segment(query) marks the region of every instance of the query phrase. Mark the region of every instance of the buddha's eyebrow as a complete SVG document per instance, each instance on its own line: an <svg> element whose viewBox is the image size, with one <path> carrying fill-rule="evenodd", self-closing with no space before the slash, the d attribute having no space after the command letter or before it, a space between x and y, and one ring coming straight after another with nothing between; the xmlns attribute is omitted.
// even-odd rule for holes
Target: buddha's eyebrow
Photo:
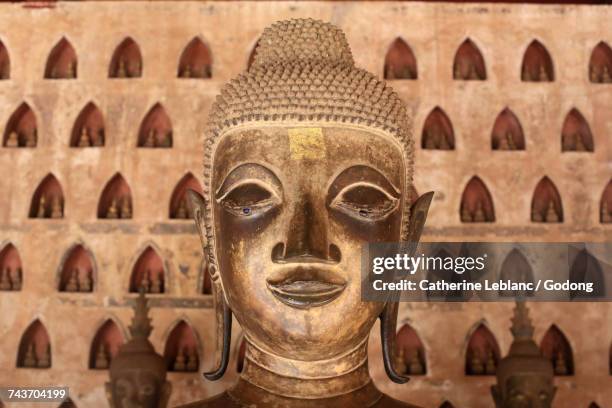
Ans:
<svg viewBox="0 0 612 408"><path fill-rule="evenodd" d="M215 199L221 197L231 190L231 188L241 181L248 179L258 179L276 189L276 193L280 194L282 188L282 184L276 175L270 169L263 165L258 163L244 163L231 170L223 179L222 183L215 193Z"/></svg>
<svg viewBox="0 0 612 408"><path fill-rule="evenodd" d="M380 171L372 167L365 165L355 165L344 170L333 179L329 189L330 196L336 194L345 187L356 182L368 182L378 186L386 190L392 197L399 198L401 195L401 190L397 187Z"/></svg>

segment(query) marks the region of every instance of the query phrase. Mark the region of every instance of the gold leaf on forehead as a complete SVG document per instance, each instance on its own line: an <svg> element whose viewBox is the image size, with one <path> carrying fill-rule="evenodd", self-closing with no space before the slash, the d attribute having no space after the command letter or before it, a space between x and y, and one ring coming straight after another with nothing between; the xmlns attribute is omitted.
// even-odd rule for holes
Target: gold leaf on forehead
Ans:
<svg viewBox="0 0 612 408"><path fill-rule="evenodd" d="M314 159L326 158L326 152L322 129L323 128L315 128L303 127L301 128L292 128L288 129L291 159L295 160Z"/></svg>

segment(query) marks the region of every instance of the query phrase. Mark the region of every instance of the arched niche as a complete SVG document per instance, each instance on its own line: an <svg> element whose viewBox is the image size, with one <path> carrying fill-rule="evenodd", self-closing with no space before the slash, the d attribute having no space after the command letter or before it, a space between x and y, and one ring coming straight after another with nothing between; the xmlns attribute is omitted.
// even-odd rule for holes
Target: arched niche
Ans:
<svg viewBox="0 0 612 408"><path fill-rule="evenodd" d="M500 360L500 350L497 342L493 334L482 322L471 335L468 344L466 352L465 371L465 375L494 375Z"/></svg>
<svg viewBox="0 0 612 408"><path fill-rule="evenodd" d="M501 266L500 279L502 281L509 281L519 283L529 282L534 283L534 276L532 268L528 261L519 249L515 248L506 256ZM499 290L499 296L522 297L529 296L533 296L533 291L523 292L525 291L511 291Z"/></svg>
<svg viewBox="0 0 612 408"><path fill-rule="evenodd" d="M6 47L2 41L0 41L0 80L10 79L10 73L11 69L10 58L8 51Z"/></svg>
<svg viewBox="0 0 612 408"><path fill-rule="evenodd" d="M42 323L37 319L28 326L21 338L19 345L17 360L17 368L40 368L42 369L51 367L51 349L49 337L46 329Z"/></svg>
<svg viewBox="0 0 612 408"><path fill-rule="evenodd" d="M589 293L577 290L575 291L570 291L570 299L586 298L587 299L600 298L605 296L605 281L602 269L600 264L594 256L589 253L586 249L582 249L576 256L570 269L569 278L572 283L593 283L593 292Z"/></svg>
<svg viewBox="0 0 612 408"><path fill-rule="evenodd" d="M144 287L146 293L156 294L165 293L165 271L163 259L152 246L147 246L141 254L133 266L130 281L129 291L132 293L138 293L141 287Z"/></svg>
<svg viewBox="0 0 612 408"><path fill-rule="evenodd" d="M602 194L600 202L600 222L605 224L612 223L612 178L608 183Z"/></svg>
<svg viewBox="0 0 612 408"><path fill-rule="evenodd" d="M425 375L427 371L426 355L424 346L415 330L409 324L404 324L398 332L396 336L396 349L394 367L399 373L411 376Z"/></svg>
<svg viewBox="0 0 612 408"><path fill-rule="evenodd" d="M454 57L453 70L453 78L456 80L486 80L487 77L484 59L480 51L473 41L468 38L460 45Z"/></svg>
<svg viewBox="0 0 612 408"><path fill-rule="evenodd" d="M239 344L236 362L236 369L237 373L241 373L243 371L245 359L246 357L246 341L243 336L240 342L240 346Z"/></svg>
<svg viewBox="0 0 612 408"><path fill-rule="evenodd" d="M181 372L197 372L198 370L200 361L198 344L194 330L187 322L181 320L171 331L166 342L163 356L166 362L168 371Z"/></svg>
<svg viewBox="0 0 612 408"><path fill-rule="evenodd" d="M549 178L544 176L537 185L534 191L531 207L531 218L532 222L541 222L552 223L563 222L563 211L561 198L557 189L554 184Z"/></svg>
<svg viewBox="0 0 612 408"><path fill-rule="evenodd" d="M81 244L77 244L70 249L65 257L60 273L59 286L59 291L64 292L83 292L88 293L93 291L94 287L94 264L90 252L86 249Z"/></svg>
<svg viewBox="0 0 612 408"><path fill-rule="evenodd" d="M80 112L74 124L70 140L70 147L100 147L105 145L105 129L103 116L100 110L93 102L89 102Z"/></svg>
<svg viewBox="0 0 612 408"><path fill-rule="evenodd" d="M589 65L589 78L592 83L612 83L612 50L608 44L602 41L601 40L594 48L591 54Z"/></svg>
<svg viewBox="0 0 612 408"><path fill-rule="evenodd" d="M556 325L552 325L545 334L541 341L540 348L543 356L551 361L553 365L555 375L563 376L564 375L574 375L574 365L573 354L571 346L567 339L560 329Z"/></svg>
<svg viewBox="0 0 612 408"><path fill-rule="evenodd" d="M444 401L440 406L439 408L455 408L453 404L448 401Z"/></svg>
<svg viewBox="0 0 612 408"><path fill-rule="evenodd" d="M525 140L522 127L517 117L509 108L505 108L497 117L492 130L491 141L493 150L501 150L505 151L520 150L525 150Z"/></svg>
<svg viewBox="0 0 612 408"><path fill-rule="evenodd" d="M164 108L160 103L156 103L148 112L145 116L141 124L138 135L138 147L161 148L168 148L172 147L172 124L170 119Z"/></svg>
<svg viewBox="0 0 612 408"><path fill-rule="evenodd" d="M121 174L116 173L106 185L103 190L99 201L97 213L99 218L104 219L118 219L116 218L128 219L132 218L132 207L133 209L131 189Z"/></svg>
<svg viewBox="0 0 612 408"><path fill-rule="evenodd" d="M402 38L397 37L390 46L385 57L384 74L384 79L392 80L397 79L418 79L417 63L416 59L410 47Z"/></svg>
<svg viewBox="0 0 612 408"><path fill-rule="evenodd" d="M422 134L422 149L447 150L453 150L455 146L454 130L450 120L448 117L440 107L435 107L428 115L424 123Z"/></svg>
<svg viewBox="0 0 612 408"><path fill-rule="evenodd" d="M571 151L582 152L586 151L590 152L594 152L594 143L592 134L589 125L581 113L574 107L567 115L564 121L562 131L562 151Z"/></svg>
<svg viewBox="0 0 612 408"><path fill-rule="evenodd" d="M72 79L77 78L77 70L78 64L76 52L73 47L67 39L64 36L53 48L50 53L47 60L44 77L47 79Z"/></svg>
<svg viewBox="0 0 612 408"><path fill-rule="evenodd" d="M521 81L542 82L551 82L555 79L552 59L549 53L542 43L534 39L527 48L524 54L521 69Z"/></svg>
<svg viewBox="0 0 612 408"><path fill-rule="evenodd" d="M117 46L113 54L109 68L109 78L136 78L142 76L143 63L140 48L136 42L131 38L127 37Z"/></svg>
<svg viewBox="0 0 612 408"><path fill-rule="evenodd" d="M212 295L212 282L207 262L202 262L201 275L202 273L202 294L207 295Z"/></svg>
<svg viewBox="0 0 612 408"><path fill-rule="evenodd" d="M467 184L462 195L460 211L461 221L464 222L495 222L495 216L493 202L492 198L487 188L480 178L473 176Z"/></svg>
<svg viewBox="0 0 612 408"><path fill-rule="evenodd" d="M99 369L101 370L108 369L111 361L117 355L119 347L125 342L121 331L115 322L109 318L100 326L92 340L90 349L88 365L90 369Z"/></svg>
<svg viewBox="0 0 612 408"><path fill-rule="evenodd" d="M178 68L177 75L180 78L212 78L212 57L209 49L200 38L194 37L186 46L181 55Z"/></svg>
<svg viewBox="0 0 612 408"><path fill-rule="evenodd" d="M48 174L39 184L33 195L29 212L29 218L51 218L56 219L63 218L64 208L65 203L62 189L60 183L53 174Z"/></svg>
<svg viewBox="0 0 612 408"><path fill-rule="evenodd" d="M259 43L259 38L252 48L247 61L247 69L248 71L251 67L255 59L256 53Z"/></svg>
<svg viewBox="0 0 612 408"><path fill-rule="evenodd" d="M13 244L9 243L4 246L0 252L0 291L19 291L22 289L23 271L21 259L17 249Z"/></svg>
<svg viewBox="0 0 612 408"><path fill-rule="evenodd" d="M69 398L68 399L61 403L58 408L77 408L76 404Z"/></svg>
<svg viewBox="0 0 612 408"><path fill-rule="evenodd" d="M36 147L38 138L37 131L37 121L34 113L28 104L24 102L13 112L8 121L5 130L3 141L3 146L8 147Z"/></svg>
<svg viewBox="0 0 612 408"><path fill-rule="evenodd" d="M462 275L455 273L452 268L445 267L456 258L445 248L440 248L435 253L435 259L439 259L440 261L433 264L432 267L427 270L427 280L432 283L441 281L457 283L464 279ZM469 296L461 290L427 290L427 297L429 301L459 301L467 299Z"/></svg>
<svg viewBox="0 0 612 408"><path fill-rule="evenodd" d="M196 191L202 194L202 189L197 179L189 172L181 178L175 187L172 194L169 207L169 217L172 219L191 219L192 216L189 201L188 203L187 190L190 189Z"/></svg>

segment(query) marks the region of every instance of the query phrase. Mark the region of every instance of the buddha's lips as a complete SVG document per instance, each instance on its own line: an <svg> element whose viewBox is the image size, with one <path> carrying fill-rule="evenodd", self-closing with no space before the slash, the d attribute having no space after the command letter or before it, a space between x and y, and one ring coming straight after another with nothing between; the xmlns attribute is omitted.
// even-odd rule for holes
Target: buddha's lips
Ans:
<svg viewBox="0 0 612 408"><path fill-rule="evenodd" d="M299 268L281 280L267 280L267 286L274 296L287 305L293 307L303 309L320 306L329 303L340 295L346 287L346 282L334 274L329 272L316 269L304 268L306 269Z"/></svg>

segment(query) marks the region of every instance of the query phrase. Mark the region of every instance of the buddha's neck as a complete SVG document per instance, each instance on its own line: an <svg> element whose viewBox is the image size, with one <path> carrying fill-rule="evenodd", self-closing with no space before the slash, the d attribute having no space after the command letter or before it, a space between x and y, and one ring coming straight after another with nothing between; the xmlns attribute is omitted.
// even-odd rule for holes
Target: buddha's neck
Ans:
<svg viewBox="0 0 612 408"><path fill-rule="evenodd" d="M241 381L245 381L271 394L284 398L292 398L306 400L336 399L359 390L369 389L376 390L372 385L368 370L367 357L367 336L357 347L339 356L329 359L313 361L306 361L287 359L262 350L247 340L247 345ZM378 392L370 397L374 399L379 397Z"/></svg>

